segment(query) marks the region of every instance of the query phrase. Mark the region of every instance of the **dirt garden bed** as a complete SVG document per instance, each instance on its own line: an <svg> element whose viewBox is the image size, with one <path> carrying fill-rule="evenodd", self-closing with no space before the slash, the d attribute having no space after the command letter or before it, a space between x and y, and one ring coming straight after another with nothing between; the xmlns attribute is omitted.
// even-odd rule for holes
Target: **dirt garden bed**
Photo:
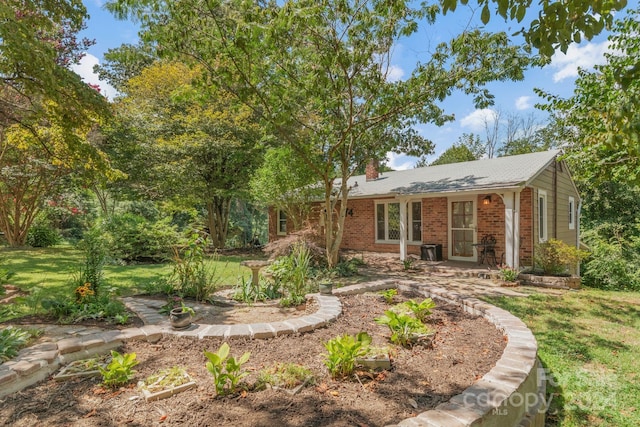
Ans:
<svg viewBox="0 0 640 427"><path fill-rule="evenodd" d="M49 380L4 398L0 402L0 421L13 426L31 426L37 423L49 425L100 426L130 425L275 426L380 426L394 423L432 408L461 392L490 370L502 354L506 340L494 326L482 318L469 315L456 306L439 304L430 318L429 325L436 333L432 348L397 349L391 371L373 374L361 372L352 381L333 381L323 363L325 351L323 343L343 333L353 334L365 330L373 336L373 344L379 346L388 345L389 329L374 322L388 307L378 294L368 293L341 298L344 314L330 326L297 336L283 336L266 340L230 340L231 354L239 356L246 351L252 352L247 366L252 373L246 378L248 391L232 396L216 396L211 376L205 367L204 349L215 352L223 342L218 339L196 340L170 336L154 344L138 341L127 342L121 350L125 352L135 352L139 361L136 379L142 379L164 368L182 365L197 383L197 387L161 401L146 403L134 385L113 391L101 387L98 379L82 379L61 383ZM316 381L293 395L281 390L256 390L252 388L260 370L284 362L298 363L312 370Z"/></svg>

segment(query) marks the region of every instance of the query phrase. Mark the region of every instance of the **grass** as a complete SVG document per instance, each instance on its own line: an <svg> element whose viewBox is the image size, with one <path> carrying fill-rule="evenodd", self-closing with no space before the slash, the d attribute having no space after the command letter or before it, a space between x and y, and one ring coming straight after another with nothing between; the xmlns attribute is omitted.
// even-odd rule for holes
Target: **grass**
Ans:
<svg viewBox="0 0 640 427"><path fill-rule="evenodd" d="M640 426L640 337L640 293L608 292L590 289L584 290L557 295L537 293L525 298L487 298L487 301L509 311L524 321L533 332L538 342L540 360L553 376L547 387L548 398L551 402L546 421L548 426Z"/></svg>
<svg viewBox="0 0 640 427"><path fill-rule="evenodd" d="M49 296L70 296L73 292L69 284L73 274L83 261L83 257L81 252L68 245L61 245L50 248L30 248L26 249L0 248L0 256L3 260L4 266L16 273L9 281L23 289ZM143 292L148 285L171 274L172 268L170 263L163 264L106 265L104 269L104 276L107 285L117 288L121 295L129 295ZM240 277L249 278L251 274L250 270L239 265L244 258L237 256L221 256L215 261L209 258L209 262L217 264L217 272L221 275L221 286L233 286L238 282ZM24 315L26 310L18 310Z"/></svg>

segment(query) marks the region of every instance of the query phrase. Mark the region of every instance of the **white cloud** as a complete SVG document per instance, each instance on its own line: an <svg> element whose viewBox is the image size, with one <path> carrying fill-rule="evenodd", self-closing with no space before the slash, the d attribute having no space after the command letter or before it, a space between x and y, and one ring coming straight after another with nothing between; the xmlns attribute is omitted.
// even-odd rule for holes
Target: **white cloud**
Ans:
<svg viewBox="0 0 640 427"><path fill-rule="evenodd" d="M486 122L491 123L495 120L495 111L491 109L488 108L476 110L470 114L461 119L460 123L462 127L467 127L474 131L480 131L484 129Z"/></svg>
<svg viewBox="0 0 640 427"><path fill-rule="evenodd" d="M411 169L414 167L416 160L414 157L398 154L392 152L388 152L387 155L388 161L387 165L394 170L404 170Z"/></svg>
<svg viewBox="0 0 640 427"><path fill-rule="evenodd" d="M387 81L391 82L395 82L400 80L404 77L405 73L403 69L400 67L396 65L390 65L387 74Z"/></svg>
<svg viewBox="0 0 640 427"><path fill-rule="evenodd" d="M525 110L531 108L531 97L529 96L521 96L517 98L515 102L515 106L517 110Z"/></svg>
<svg viewBox="0 0 640 427"><path fill-rule="evenodd" d="M592 69L594 65L604 64L606 61L603 54L608 50L609 45L609 41L605 41L601 43L589 43L581 47L574 45L570 45L566 54L558 52L553 55L550 67L559 70L553 74L553 79L556 83L568 78L578 77L578 68L588 69Z"/></svg>
<svg viewBox="0 0 640 427"><path fill-rule="evenodd" d="M87 83L95 84L100 87L100 92L109 99L113 100L117 93L113 87L106 82L102 81L98 78L98 75L93 72L93 66L99 64L98 58L93 55L87 53L82 59L79 64L75 64L70 68L77 74Z"/></svg>

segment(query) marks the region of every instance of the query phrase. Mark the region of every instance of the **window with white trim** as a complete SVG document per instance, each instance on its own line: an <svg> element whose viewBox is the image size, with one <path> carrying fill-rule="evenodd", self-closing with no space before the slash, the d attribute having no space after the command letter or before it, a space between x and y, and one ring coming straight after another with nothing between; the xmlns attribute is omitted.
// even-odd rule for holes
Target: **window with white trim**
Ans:
<svg viewBox="0 0 640 427"><path fill-rule="evenodd" d="M547 212L548 208L547 203L547 193L543 190L538 190L538 237L540 242L544 242L548 239L547 222Z"/></svg>
<svg viewBox="0 0 640 427"><path fill-rule="evenodd" d="M287 233L287 218L286 213L282 210L278 209L277 212L277 235L286 235Z"/></svg>
<svg viewBox="0 0 640 427"><path fill-rule="evenodd" d="M568 201L568 227L571 231L575 229L575 198L571 196L569 196Z"/></svg>
<svg viewBox="0 0 640 427"><path fill-rule="evenodd" d="M400 202L382 202L376 202L375 208L376 216L376 241L386 243L397 243L400 239ZM407 213L407 219L406 223L407 235L407 241L415 243L421 243L422 237L422 210L420 201L409 202Z"/></svg>

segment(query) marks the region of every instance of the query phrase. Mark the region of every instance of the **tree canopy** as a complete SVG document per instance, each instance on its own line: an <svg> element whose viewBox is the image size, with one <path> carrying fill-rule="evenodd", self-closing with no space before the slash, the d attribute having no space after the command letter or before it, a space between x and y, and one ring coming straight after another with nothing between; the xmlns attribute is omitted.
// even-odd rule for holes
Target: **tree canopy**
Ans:
<svg viewBox="0 0 640 427"><path fill-rule="evenodd" d="M583 180L595 185L603 181L614 181L622 183L640 184L640 114L638 108L640 104L640 80L637 76L640 68L640 10L633 10L623 19L616 22L613 33L609 38L610 47L605 56L607 60L605 64L595 66L592 72L580 70L572 97L565 99L539 91L549 101L543 108L553 113L559 125L566 129L567 144L566 148L573 165Z"/></svg>
<svg viewBox="0 0 640 427"><path fill-rule="evenodd" d="M134 142L136 157L122 162L134 167L144 164L144 174L126 168L131 178L137 178L138 190L153 198L172 199L187 205L199 204L206 207L210 234L215 247L223 247L228 233L229 213L232 198L246 196L251 177L262 162L261 132L254 118L254 113L229 94L212 88L208 90L196 90L193 85L200 73L197 68L192 69L179 62L166 62L160 61L143 69L140 74L128 80L124 86L126 95L121 98L117 104L118 120L132 130L121 135L133 140L119 141L123 148Z"/></svg>
<svg viewBox="0 0 640 427"><path fill-rule="evenodd" d="M540 0L539 5L540 11L535 19L527 20L527 13L531 6L531 0L475 0L481 10L481 20L485 25L489 22L493 13L506 20L516 20L519 24L528 22L529 28L523 27L516 34L523 35L527 43L538 51L542 56L549 57L558 49L566 53L568 46L574 42L579 42L583 39L590 40L604 29L611 29L614 21L615 13L627 6L627 0L584 1L580 0ZM444 12L454 11L458 4L458 0L440 0ZM460 0L459 4L467 5L470 0Z"/></svg>
<svg viewBox="0 0 640 427"><path fill-rule="evenodd" d="M476 30L469 31L437 47L430 58L418 64L407 79L395 82L390 79L390 57L394 44L417 31L418 22L432 22L438 11L437 7L413 9L408 1L370 1L300 0L282 4L239 1L209 2L198 0L171 2L144 0L112 1L109 7L123 16L132 15L141 21L144 41L157 43L159 54L191 59L201 65L206 72L202 78L203 83L224 88L258 113L269 131L279 143L290 146L323 184L326 213L325 228L327 253L330 266L336 263L344 222L344 210L348 197L347 179L371 158L383 159L389 151L420 155L431 151L432 144L419 136L411 126L418 122L442 123L452 119L438 104L456 89L469 94L478 108L491 104L492 97L484 85L490 81L520 79L529 59L521 49L510 45L506 33L489 34ZM291 129L303 129L307 136L303 141Z"/></svg>

